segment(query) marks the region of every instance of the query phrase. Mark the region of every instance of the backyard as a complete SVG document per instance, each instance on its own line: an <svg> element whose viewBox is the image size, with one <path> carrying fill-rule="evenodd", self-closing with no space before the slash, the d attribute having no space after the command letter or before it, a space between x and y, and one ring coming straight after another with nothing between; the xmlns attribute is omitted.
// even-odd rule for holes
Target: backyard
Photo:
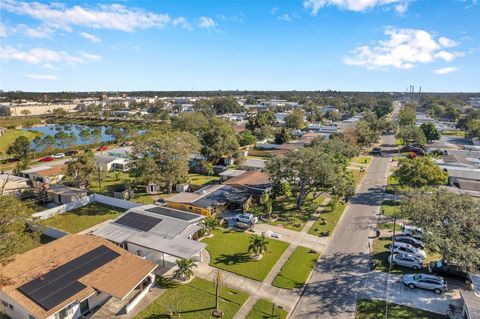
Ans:
<svg viewBox="0 0 480 319"><path fill-rule="evenodd" d="M220 177L218 176L210 176L198 174L190 173L189 176L189 180L191 184L200 186L212 184L217 183L220 179Z"/></svg>
<svg viewBox="0 0 480 319"><path fill-rule="evenodd" d="M246 277L259 281L263 281L274 265L290 244L281 241L270 239L267 251L260 260L253 260L248 250L250 242L250 235L245 233L233 231L223 230L218 229L213 232L214 237L206 238L202 241L207 244L207 248L211 258L210 265Z"/></svg>
<svg viewBox="0 0 480 319"><path fill-rule="evenodd" d="M355 319L382 319L386 318L405 319L409 319L413 318L420 319L447 319L447 317L443 315L426 311L424 310L413 308L392 303L389 303L388 310L388 316L385 315L385 301L377 300L364 300L366 299L357 301L357 303Z"/></svg>
<svg viewBox="0 0 480 319"><path fill-rule="evenodd" d="M309 234L319 236L327 236L331 235L338 221L342 215L345 209L346 205L345 203L338 203L333 207L334 203L330 202L321 213L319 218L315 221L311 228L308 231Z"/></svg>
<svg viewBox="0 0 480 319"><path fill-rule="evenodd" d="M178 311L183 319L203 319L214 318L211 314L214 309L215 301L215 283L199 278L195 278L187 284L171 287L163 294L135 317L135 319L169 318L170 311ZM248 297L246 293L231 289L223 285L220 292L220 308L224 313L224 318L231 319ZM254 318L262 318L260 317L251 317Z"/></svg>
<svg viewBox="0 0 480 319"><path fill-rule="evenodd" d="M42 221L42 224L62 230L72 234L80 232L107 220L115 218L126 210L123 209L94 202L85 206L73 210L62 214L59 214L51 218Z"/></svg>
<svg viewBox="0 0 480 319"><path fill-rule="evenodd" d="M282 309L277 306L273 309L273 317L272 314L272 308L273 304L269 301L264 299L259 299L252 308L252 309L247 316L246 319L271 319L275 318L282 319L287 319L288 312Z"/></svg>
<svg viewBox="0 0 480 319"><path fill-rule="evenodd" d="M272 213L279 217L274 221L265 222L271 225L283 227L290 230L299 231L303 228L306 222L310 220L311 216L324 201L326 197L320 196L314 199L312 195L308 195L300 210L296 208L295 202L295 198L291 197L282 197L274 200ZM260 204L255 204L248 211L259 217L264 214L264 205Z"/></svg>
<svg viewBox="0 0 480 319"><path fill-rule="evenodd" d="M275 278L272 284L273 286L286 289L302 288L320 255L308 248L300 246L298 246L289 258Z"/></svg>

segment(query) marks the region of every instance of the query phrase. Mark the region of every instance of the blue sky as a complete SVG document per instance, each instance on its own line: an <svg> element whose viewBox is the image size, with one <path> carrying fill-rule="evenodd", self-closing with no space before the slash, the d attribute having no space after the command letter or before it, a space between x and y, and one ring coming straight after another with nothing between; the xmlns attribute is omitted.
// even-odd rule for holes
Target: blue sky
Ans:
<svg viewBox="0 0 480 319"><path fill-rule="evenodd" d="M316 0L262 1L258 0L134 1L31 1L1 0L0 5L0 88L4 90L51 91L156 90L314 90L403 91L411 84L426 91L480 91L480 2L469 0L462 1L364 0Z"/></svg>

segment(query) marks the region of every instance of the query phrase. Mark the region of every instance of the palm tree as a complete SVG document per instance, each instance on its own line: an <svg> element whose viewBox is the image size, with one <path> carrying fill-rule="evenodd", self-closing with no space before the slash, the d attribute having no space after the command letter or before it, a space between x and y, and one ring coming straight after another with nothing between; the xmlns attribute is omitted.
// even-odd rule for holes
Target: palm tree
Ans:
<svg viewBox="0 0 480 319"><path fill-rule="evenodd" d="M270 219L271 217L271 216L273 208L273 200L270 196L268 192L265 192L262 197L260 201L264 204L265 212Z"/></svg>
<svg viewBox="0 0 480 319"><path fill-rule="evenodd" d="M181 259L176 261L178 269L174 272L173 276L183 281L190 279L193 275L193 268L198 266L190 259Z"/></svg>
<svg viewBox="0 0 480 319"><path fill-rule="evenodd" d="M250 244L248 248L248 252L252 252L256 258L257 257L259 256L268 249L269 242L265 236L255 234L250 237Z"/></svg>
<svg viewBox="0 0 480 319"><path fill-rule="evenodd" d="M218 225L218 220L215 216L211 215L213 216L209 216L202 220L202 225L205 232L205 234L209 235L210 233L211 235L212 231L216 229Z"/></svg>

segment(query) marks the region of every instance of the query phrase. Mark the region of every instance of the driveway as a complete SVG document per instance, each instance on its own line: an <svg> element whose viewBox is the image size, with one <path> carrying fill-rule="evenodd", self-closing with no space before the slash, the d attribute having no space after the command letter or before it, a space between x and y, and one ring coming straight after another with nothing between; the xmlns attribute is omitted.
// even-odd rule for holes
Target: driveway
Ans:
<svg viewBox="0 0 480 319"><path fill-rule="evenodd" d="M446 314L450 304L454 304L458 309L461 305L459 289L463 289L457 284L449 282L449 292L439 295L427 290L417 289L411 289L405 286L402 282L402 276L398 275L390 275L388 282L388 295L386 288L388 273L378 271L374 271L368 274L367 279L361 293L359 294L359 298L388 300L389 302L421 309L442 314Z"/></svg>

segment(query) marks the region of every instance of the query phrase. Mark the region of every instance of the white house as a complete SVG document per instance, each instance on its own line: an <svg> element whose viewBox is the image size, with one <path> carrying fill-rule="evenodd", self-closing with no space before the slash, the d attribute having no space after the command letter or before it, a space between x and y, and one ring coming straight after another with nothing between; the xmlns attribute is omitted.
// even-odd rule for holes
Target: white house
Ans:
<svg viewBox="0 0 480 319"><path fill-rule="evenodd" d="M108 301L112 299L118 301L118 311L130 312L146 294L154 283L154 276L153 271L157 268L157 264L143 258L136 256L108 241L98 237L77 234L66 236L22 254L15 256L15 260L4 266L0 266L0 271L5 280L0 289L0 312L14 319L75 319L88 316Z"/></svg>

